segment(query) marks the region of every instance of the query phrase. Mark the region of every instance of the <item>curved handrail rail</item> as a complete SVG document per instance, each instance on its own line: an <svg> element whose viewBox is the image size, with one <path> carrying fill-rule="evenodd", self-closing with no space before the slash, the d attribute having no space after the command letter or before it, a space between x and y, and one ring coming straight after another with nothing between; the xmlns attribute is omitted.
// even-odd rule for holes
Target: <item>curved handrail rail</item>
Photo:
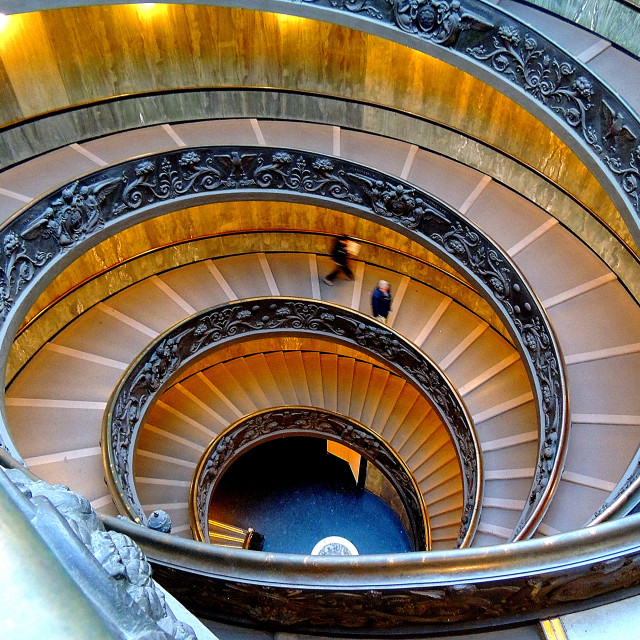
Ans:
<svg viewBox="0 0 640 640"><path fill-rule="evenodd" d="M136 492L133 465L136 438L148 412L160 395L184 369L214 349L237 341L270 335L298 335L321 336L350 346L380 359L408 380L427 397L449 431L456 449L462 474L463 504L458 545L464 547L469 545L475 533L482 503L483 480L480 445L470 416L461 397L446 375L423 353L395 331L364 315L331 303L299 298L278 297L240 300L202 311L177 324L153 341L128 368L111 397L103 423L102 441L106 478L118 507L136 520L144 521L145 515Z"/></svg>
<svg viewBox="0 0 640 640"><path fill-rule="evenodd" d="M154 575L161 583L170 584L174 594L194 612L223 621L290 631L374 636L448 632L473 629L538 619L584 609L640 592L640 515L557 536L475 549L337 558L244 551L220 548L155 532L125 520L101 516L106 525L129 535L142 547L154 566Z"/></svg>
<svg viewBox="0 0 640 640"><path fill-rule="evenodd" d="M38 296L38 287L52 279L77 257L110 233L177 207L205 202L252 198L313 202L373 219L384 226L389 226L429 248L472 280L503 320L517 344L532 383L539 419L539 457L530 494L515 530L515 540L530 536L549 506L564 461L569 424L566 380L560 349L544 309L513 261L472 222L432 195L401 180L352 162L303 151L238 146L234 147L200 147L156 154L104 168L56 191L24 209L4 226L0 235L0 335L6 359L8 346L30 303ZM4 423L0 427L6 446L11 444L6 428L6 413L2 407Z"/></svg>
<svg viewBox="0 0 640 640"><path fill-rule="evenodd" d="M423 124L439 128L449 133L453 132L488 151L495 153L517 166L521 166L532 175L550 185L560 194L576 205L616 242L615 261L603 254L601 246L594 249L613 271L620 276L621 251L624 255L624 262L640 266L640 257L609 221L603 218L599 212L587 207L578 197L531 165L514 155L467 132L462 131L428 117L391 106L354 98L338 98L310 90L255 87L228 86L207 88L158 89L100 99L70 107L55 109L0 128L0 141L5 130L37 123L40 130L55 130L57 134L55 145L42 148L39 153L29 155L23 147L24 155L1 168L4 170L69 144L83 142L96 136L116 134L139 128L139 120L125 124L119 119L120 125L118 129L95 132L93 136L83 132L67 132L66 142L58 137L63 134L55 119L74 112L76 121L95 117L87 114L94 110L99 110L101 106L140 100L162 100L166 98L199 94L203 102L214 101L213 95L241 92L245 95L264 95L297 96L334 103L341 102L387 114L395 114L408 119L419 127ZM584 228L573 225L550 200L541 201L531 193L522 197L541 207L567 227L572 233L584 241ZM187 121L214 120L221 121L235 118L193 110L182 114ZM482 171L492 178L495 184L502 184L513 190L516 186L493 168L484 165ZM449 154L443 149L420 144L420 148L448 158L458 163L467 164L453 152ZM166 124L165 119L159 118L150 120L147 116L147 127ZM376 135L363 125L355 131ZM299 122L300 118L293 118L290 112L282 121L292 120ZM637 290L629 289L636 300L640 297ZM627 289L630 283L627 278L621 278ZM409 137L402 140L408 143L414 140ZM23 130L22 135L29 139L29 134ZM306 122L309 117L308 112L302 120ZM278 119L272 113L269 119ZM43 143L41 136L38 143Z"/></svg>
<svg viewBox="0 0 640 640"><path fill-rule="evenodd" d="M543 120L551 130L570 140L570 145L595 175L608 186L607 190L627 223L636 241L640 240L640 119L621 97L583 63L543 35L505 11L482 0L340 0L263 0L257 5L249 0L226 0L223 5L287 13L342 24L393 40L443 59L482 79L489 77L494 82L502 85L513 99L522 103ZM29 6L38 9L43 8L40 0L31 0ZM104 0L96 4L111 4L118 0ZM59 7L73 4L62 1ZM215 6L220 2L204 2ZM26 12L26 7L14 12Z"/></svg>
<svg viewBox="0 0 640 640"><path fill-rule="evenodd" d="M629 227L636 241L640 239L640 119L624 100L588 67L545 36L502 9L479 0L308 0L300 3L290 0L274 0L264 9L276 10L280 7L287 13L340 22L339 13L345 14L350 26L397 41L445 60L480 78L490 77L493 82L502 83L512 98L529 106L553 131L573 141L572 148L596 176L610 185L608 191ZM239 6L247 4L241 0Z"/></svg>
<svg viewBox="0 0 640 640"><path fill-rule="evenodd" d="M203 452L193 477L190 490L190 512L193 532L195 540L204 541L209 539L209 503L218 483L233 463L255 446L276 438L292 436L313 436L342 443L366 459L382 473L394 488L404 508L409 524L409 533L415 551L431 549L431 535L427 508L423 495L415 478L401 458L384 439L373 430L352 418L330 410L304 406L288 405L255 412L236 421L218 435Z"/></svg>
<svg viewBox="0 0 640 640"><path fill-rule="evenodd" d="M586 526L592 526L608 520L624 517L633 509L637 506L640 487L640 453L638 451L622 476L617 486L610 494L600 507L596 511L588 522Z"/></svg>

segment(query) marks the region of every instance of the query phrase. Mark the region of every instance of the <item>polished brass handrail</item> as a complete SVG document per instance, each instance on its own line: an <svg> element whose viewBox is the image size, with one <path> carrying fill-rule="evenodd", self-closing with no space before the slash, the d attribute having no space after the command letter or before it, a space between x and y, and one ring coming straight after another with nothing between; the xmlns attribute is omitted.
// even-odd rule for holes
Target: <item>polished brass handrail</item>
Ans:
<svg viewBox="0 0 640 640"><path fill-rule="evenodd" d="M209 525L211 525L237 533L243 534L243 537L246 533L246 530L229 524L214 520L210 519L208 521Z"/></svg>
<svg viewBox="0 0 640 640"><path fill-rule="evenodd" d="M208 525L213 528L228 532L229 533L222 533L208 529L208 537L210 543L224 546L228 546L247 550L253 548L254 540L260 538L260 549L262 545L262 536L256 532L253 527L245 529L212 519L208 519Z"/></svg>
<svg viewBox="0 0 640 640"><path fill-rule="evenodd" d="M344 557L325 557L256 552L217 547L160 534L122 519L102 516L107 526L130 535L144 550L153 563L156 578L176 591L184 603L204 617L292 632L331 633L341 632L369 637L387 636L392 629L395 634L449 633L456 630L474 630L554 616L591 607L640 592L640 514L557 536L474 549Z"/></svg>

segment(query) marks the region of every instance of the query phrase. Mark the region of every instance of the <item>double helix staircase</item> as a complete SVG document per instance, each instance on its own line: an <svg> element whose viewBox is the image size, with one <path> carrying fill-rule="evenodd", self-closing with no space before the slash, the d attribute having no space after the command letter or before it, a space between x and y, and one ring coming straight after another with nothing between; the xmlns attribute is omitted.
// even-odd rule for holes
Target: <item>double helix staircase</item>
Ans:
<svg viewBox="0 0 640 640"><path fill-rule="evenodd" d="M269 242L236 243L234 250L201 256L170 268L155 256L174 239L149 236L144 274L123 270L89 304L74 307L75 319L44 331L8 377L6 399L9 427L14 444L31 470L49 482L65 484L87 496L98 511L113 515L117 512L104 483L101 435L104 410L119 379L147 344L176 323L198 311L236 299L289 296L328 301L369 315L369 296L378 279L389 280L395 300L389 325L431 357L455 384L471 414L481 444L484 479L482 511L473 546L489 546L509 541L528 498L539 456L538 423L531 386L519 353L498 323L420 276L408 249L401 260L378 259L398 247L381 231L377 237L362 232L349 215L334 212L324 221L282 204L282 216L241 227L223 216L206 233L255 236L264 229L274 232ZM518 177L503 185L500 168L484 171L482 161L466 165L420 145L409 135L396 139L341 124L318 116L315 123L247 112L247 117L166 123L75 143L17 165L0 174L0 217L6 222L30 201L95 169L139 155L194 145L236 143L311 150L360 162L423 187L466 215L510 255L546 308L561 348L568 377L571 426L564 470L536 538L571 531L586 525L605 500L625 482L625 475L640 449L640 318L635 284L618 279L618 258L580 228L580 223L562 224L557 217L562 190L547 198L549 212L531 202L545 197L528 188L517 194ZM441 422L411 384L373 359L329 343L283 342L259 342L214 355L201 371L191 371L172 385L148 415L135 451L136 486L145 510L165 509L172 515L174 536L190 537L188 498L193 471L210 440L239 418L269 406L310 405L343 413L374 428L404 460L419 483L429 507L434 550L455 547L462 499L455 450ZM574 54L607 77L634 109L639 108L638 60L597 37L512 0L499 3L545 29ZM331 267L327 249L332 235L343 232L361 239L363 250L354 264L355 279L326 287L320 280ZM51 307L70 305L75 284L61 283L62 296ZM309 249L291 248L289 234L311 234ZM91 281L110 279L108 266ZM461 147L478 143L465 136ZM199 235L187 229L184 238Z"/></svg>
<svg viewBox="0 0 640 640"><path fill-rule="evenodd" d="M525 370L514 347L483 320L443 294L418 281L360 260L354 262L355 279L328 287L315 278L331 267L327 257L310 254L263 252L203 261L147 278L94 305L43 346L15 378L7 391L7 406L15 440L28 465L48 481L66 483L88 496L99 509L113 510L104 486L100 441L101 415L119 377L148 341L189 314L228 299L269 295L288 295L324 299L369 313L369 292L381 277L390 281L395 300L390 325L411 340L440 365L463 395L481 439L486 482L482 516L475 544L490 544L509 538L530 487L538 449L535 411ZM137 459L143 503L147 509L165 508L172 514L177 535L189 535L188 492L192 472L209 441L239 417L270 406L301 404L341 411L377 429L411 467L424 491L433 493L434 548L454 544L458 525L447 517L461 490L453 479L454 451L429 408L408 383L372 364L334 353L291 350L243 356L222 362L173 386L153 411L142 431ZM574 419L568 464L556 498L539 532L552 533L582 526L616 484L637 444L622 405L625 392L593 397L594 376L607 380L607 368L629 367L629 385L634 378L634 353L622 353L637 341L634 303L598 260L565 231L556 225L525 250L513 252L521 267L536 265L540 274L526 272L548 306L568 361ZM631 439L592 453L594 437L605 438L598 421L610 432L624 433ZM566 257L572 268L565 264L552 267L563 278L550 280L547 254ZM37 440L31 436L31 424L41 423L44 412L49 416ZM630 314L613 313L612 300L624 301ZM593 462L586 474L580 440ZM586 338L591 320L596 342Z"/></svg>

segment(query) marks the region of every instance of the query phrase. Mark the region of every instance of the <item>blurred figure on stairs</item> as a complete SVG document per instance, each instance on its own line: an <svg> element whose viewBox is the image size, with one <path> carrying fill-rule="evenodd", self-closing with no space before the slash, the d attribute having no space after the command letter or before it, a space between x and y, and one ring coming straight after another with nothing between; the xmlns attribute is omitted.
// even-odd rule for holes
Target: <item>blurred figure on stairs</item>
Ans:
<svg viewBox="0 0 640 640"><path fill-rule="evenodd" d="M323 278L323 282L329 286L333 286L333 282L342 272L349 281L354 279L353 273L349 266L349 260L350 256L358 245L354 242L350 240L348 236L342 235L335 239L331 254L331 257L335 264L334 270Z"/></svg>

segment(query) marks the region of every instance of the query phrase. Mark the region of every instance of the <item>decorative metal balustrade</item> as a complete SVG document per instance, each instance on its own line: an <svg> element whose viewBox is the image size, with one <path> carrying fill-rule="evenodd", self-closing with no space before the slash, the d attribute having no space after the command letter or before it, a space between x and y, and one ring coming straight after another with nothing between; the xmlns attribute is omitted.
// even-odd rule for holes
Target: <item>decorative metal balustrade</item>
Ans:
<svg viewBox="0 0 640 640"><path fill-rule="evenodd" d="M498 7L479 0L266 0L258 7L263 10L276 11L343 24L393 40L443 59L482 79L487 77L495 84L501 84L510 97L532 111L569 144L606 187L627 223L636 240L640 242L640 119L624 100L583 63L534 29ZM13 12L33 11L49 7L40 0L31 0L19 8L12 8ZM247 0L234 0L223 4L245 8ZM103 0L100 4L115 4L115 0ZM62 1L57 6L61 7L75 4ZM214 1L201 4L219 5Z"/></svg>
<svg viewBox="0 0 640 640"><path fill-rule="evenodd" d="M369 218L394 229L434 251L473 281L500 315L522 355L532 383L539 416L539 457L529 498L514 532L516 540L531 535L543 517L558 480L564 458L568 426L566 382L559 350L545 311L511 259L471 222L437 198L405 182L351 162L307 152L259 147L202 147L159 154L109 167L56 191L27 208L7 224L0 235L3 251L0 261L0 328L5 352L19 323L40 289L76 257L107 235L165 211L207 201L252 198L315 202ZM4 445L16 455L4 424Z"/></svg>
<svg viewBox="0 0 640 640"><path fill-rule="evenodd" d="M440 636L460 630L470 631L551 617L625 598L640 592L640 514L551 538L524 541L485 548L341 558L250 552L206 546L191 540L169 538L124 520L105 517L106 523L133 537L151 559L157 581L170 587L173 593L196 614L232 623L295 633L373 637Z"/></svg>
<svg viewBox="0 0 640 640"><path fill-rule="evenodd" d="M133 465L136 438L147 414L157 398L182 371L212 350L237 341L272 335L323 337L346 344L381 360L411 382L431 403L448 430L456 450L462 477L463 501L458 546L468 546L474 535L482 502L483 479L480 447L471 419L459 395L449 380L432 361L399 334L370 318L330 303L292 298L257 298L234 302L197 313L158 337L127 370L110 400L103 428L103 453L108 483L121 510L141 522L146 518L136 492ZM257 442L261 439L261 429L249 421L244 428L223 434L197 473L195 515L202 534L206 529L208 496L200 483L210 484L233 453L235 444L241 448L244 436ZM400 469L396 457L379 450L377 457L387 467L395 486L411 508L409 514L415 534L413 542L419 548L427 548L428 537L423 506L415 486ZM297 421L306 421L306 428L293 425L289 427L336 436L366 456L370 456L377 443L376 438L366 446L363 430L352 434L339 432L346 421L321 411L297 411ZM285 426L296 409L280 410Z"/></svg>
<svg viewBox="0 0 640 640"><path fill-rule="evenodd" d="M285 406L273 408L242 418L221 433L204 452L197 467L192 484L190 504L192 521L195 525L195 539L203 541L210 535L208 514L210 500L218 481L238 458L255 446L275 438L300 435L320 437L341 442L366 459L384 474L398 494L407 515L410 527L409 536L415 551L431 549L428 514L419 486L398 455L372 430L352 419L334 412L306 407ZM468 520L468 513L462 517Z"/></svg>
<svg viewBox="0 0 640 640"><path fill-rule="evenodd" d="M322 13L328 15L339 13L365 18L357 24L359 28L378 33L366 24L374 22L412 37L407 39L385 31L386 36L445 59L472 73L489 72L495 81L503 82L514 99L520 101L525 97L534 101L540 115L552 130L567 132L579 145L570 145L598 177L609 182L613 188L613 198L632 230L637 234L640 215L640 120L624 101L585 65L540 33L499 8L479 0L303 0L299 2L281 0L276 6L294 5L286 10L305 15L304 9L293 8L300 5L323 9Z"/></svg>

